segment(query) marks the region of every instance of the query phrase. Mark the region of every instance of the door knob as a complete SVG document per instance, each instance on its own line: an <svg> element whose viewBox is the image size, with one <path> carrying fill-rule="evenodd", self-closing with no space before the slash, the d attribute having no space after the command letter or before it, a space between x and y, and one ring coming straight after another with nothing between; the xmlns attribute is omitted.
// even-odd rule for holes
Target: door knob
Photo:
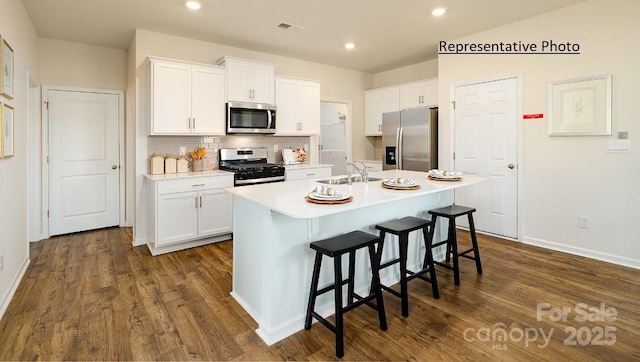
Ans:
<svg viewBox="0 0 640 362"><path fill-rule="evenodd" d="M116 165L112 165L112 169L114 169L114 170L118 168L118 166Z"/></svg>
<svg viewBox="0 0 640 362"><path fill-rule="evenodd" d="M506 166L510 169L514 169L515 167L516 166L512 163L511 163Z"/></svg>

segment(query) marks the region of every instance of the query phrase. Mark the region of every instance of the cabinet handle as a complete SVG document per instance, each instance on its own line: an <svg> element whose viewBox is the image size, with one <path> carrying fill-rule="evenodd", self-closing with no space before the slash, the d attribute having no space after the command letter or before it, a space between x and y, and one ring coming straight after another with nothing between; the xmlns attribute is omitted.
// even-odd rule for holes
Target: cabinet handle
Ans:
<svg viewBox="0 0 640 362"><path fill-rule="evenodd" d="M205 184L193 184L192 187L200 187L205 186Z"/></svg>
<svg viewBox="0 0 640 362"><path fill-rule="evenodd" d="M188 128L191 129L191 119L189 116L188 121Z"/></svg>
<svg viewBox="0 0 640 362"><path fill-rule="evenodd" d="M193 120L192 124L193 124L192 128L195 129L196 127L196 119L194 116Z"/></svg>
<svg viewBox="0 0 640 362"><path fill-rule="evenodd" d="M317 174L313 173L308 173L305 175L309 176L313 176Z"/></svg>
<svg viewBox="0 0 640 362"><path fill-rule="evenodd" d="M202 196L198 197L200 198L200 208L202 208L203 204L203 200Z"/></svg>

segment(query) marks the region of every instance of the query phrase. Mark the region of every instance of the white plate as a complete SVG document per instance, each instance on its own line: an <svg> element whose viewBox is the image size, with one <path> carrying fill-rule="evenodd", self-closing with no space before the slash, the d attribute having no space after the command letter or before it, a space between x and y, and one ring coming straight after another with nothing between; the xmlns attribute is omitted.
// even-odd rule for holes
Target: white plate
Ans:
<svg viewBox="0 0 640 362"><path fill-rule="evenodd" d="M463 176L462 172L453 172L437 170L430 170L428 175L434 178L445 179L457 179L462 177Z"/></svg>
<svg viewBox="0 0 640 362"><path fill-rule="evenodd" d="M343 195L339 193L334 195L317 194L312 192L307 195L309 198L317 200L334 201L339 201L347 199L351 196L347 195Z"/></svg>
<svg viewBox="0 0 640 362"><path fill-rule="evenodd" d="M388 179L384 179L383 182L385 185L395 187L408 187L406 188L414 187L418 184L413 180L402 178L390 178Z"/></svg>

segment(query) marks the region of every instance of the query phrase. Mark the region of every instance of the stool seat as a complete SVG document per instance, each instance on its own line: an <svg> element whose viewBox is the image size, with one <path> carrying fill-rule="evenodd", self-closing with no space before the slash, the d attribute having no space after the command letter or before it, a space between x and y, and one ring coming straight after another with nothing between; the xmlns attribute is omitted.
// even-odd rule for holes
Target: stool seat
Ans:
<svg viewBox="0 0 640 362"><path fill-rule="evenodd" d="M448 236L446 240L436 243L432 243L432 247L437 247L446 244L446 260L448 263L453 256L453 266L448 265L440 262L433 262L438 265L454 271L454 285L460 285L459 264L459 257L463 257L469 259L474 260L476 265L477 273L482 275L482 269L479 250L473 217L473 212L477 212L475 208L453 204L452 205L435 209L429 211L435 228L437 217L442 217L448 219ZM467 215L472 245L470 249L463 251L458 251L455 219L463 215ZM467 255L473 252L473 256Z"/></svg>
<svg viewBox="0 0 640 362"><path fill-rule="evenodd" d="M429 214L445 217L456 217L460 216L465 215L471 212L476 212L476 209L474 208L454 204L449 206L435 209L429 211Z"/></svg>
<svg viewBox="0 0 640 362"><path fill-rule="evenodd" d="M377 310L380 328L387 331L387 324L379 278L379 264L375 250L375 245L380 237L361 231L353 231L345 234L310 243L310 248L316 251L304 328L308 331L312 325L312 319L316 319L322 324L335 333L336 349L336 356L340 358L344 356L344 337L343 314L359 306L365 304ZM365 297L359 296L354 292L355 278L356 251L362 248L368 249L372 275L372 287L369 295ZM334 291L335 324L332 324L315 311L316 297L330 291ZM318 286L323 255L333 258L334 282L326 287L319 289ZM342 258L343 254L348 254L348 276L345 281L342 276ZM343 306L343 285L347 283L347 305ZM375 305L371 302L374 298L376 302Z"/></svg>
<svg viewBox="0 0 640 362"><path fill-rule="evenodd" d="M433 223L431 221L415 217L404 217L404 218L392 220L382 223L376 225L375 228L390 233L397 234L401 232L409 232L417 230L427 226L429 226Z"/></svg>
<svg viewBox="0 0 640 362"><path fill-rule="evenodd" d="M408 317L408 291L407 282L415 278L419 278L431 283L434 298L439 300L439 294L432 255L432 247L431 245L433 234L430 227L433 225L433 221L410 216L392 220L375 225L375 228L380 230L380 240L377 252L376 252L380 270L399 263L400 275L400 293L387 286L380 284L381 288L396 296L401 298L402 316ZM422 230L425 247L425 255L421 270L417 271L407 270L408 238L409 233L417 230ZM387 261L382 263L381 259L384 246L386 233L397 235L399 240L399 257ZM429 277L424 276L425 273L429 273Z"/></svg>
<svg viewBox="0 0 640 362"><path fill-rule="evenodd" d="M334 237L310 243L310 248L330 257L334 257L352 251L356 250L369 244L370 243L378 241L378 236L361 231L352 231L352 232Z"/></svg>

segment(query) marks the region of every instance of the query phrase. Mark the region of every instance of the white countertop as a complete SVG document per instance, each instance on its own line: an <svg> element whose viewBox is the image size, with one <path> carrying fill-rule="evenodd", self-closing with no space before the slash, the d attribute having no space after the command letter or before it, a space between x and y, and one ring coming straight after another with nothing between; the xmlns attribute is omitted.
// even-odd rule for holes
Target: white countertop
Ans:
<svg viewBox="0 0 640 362"><path fill-rule="evenodd" d="M194 172L179 173L171 174L156 174L158 175L147 174L144 176L148 179L154 181L167 180L188 178L199 177L211 177L229 175L233 175L233 172L226 171L220 170L208 170L210 171Z"/></svg>
<svg viewBox="0 0 640 362"><path fill-rule="evenodd" d="M484 181L485 179L477 176L465 175L461 181L434 181L427 179L427 172L389 170L380 172L370 172L369 176L378 178L401 177L414 180L422 187L416 190L394 190L383 188L380 181L371 181L367 183L356 182L351 185L329 185L344 194L353 195L353 201L343 204L314 204L306 201L305 196L314 188L322 184L312 180L304 180L264 184L224 189L236 196L245 198L272 210L293 218L306 219L315 218L400 200L453 189L470 185ZM334 176L330 178L339 178L345 176Z"/></svg>
<svg viewBox="0 0 640 362"><path fill-rule="evenodd" d="M296 164L294 165L284 165L284 167L288 170L307 169L314 168L333 167L333 165L329 164Z"/></svg>

